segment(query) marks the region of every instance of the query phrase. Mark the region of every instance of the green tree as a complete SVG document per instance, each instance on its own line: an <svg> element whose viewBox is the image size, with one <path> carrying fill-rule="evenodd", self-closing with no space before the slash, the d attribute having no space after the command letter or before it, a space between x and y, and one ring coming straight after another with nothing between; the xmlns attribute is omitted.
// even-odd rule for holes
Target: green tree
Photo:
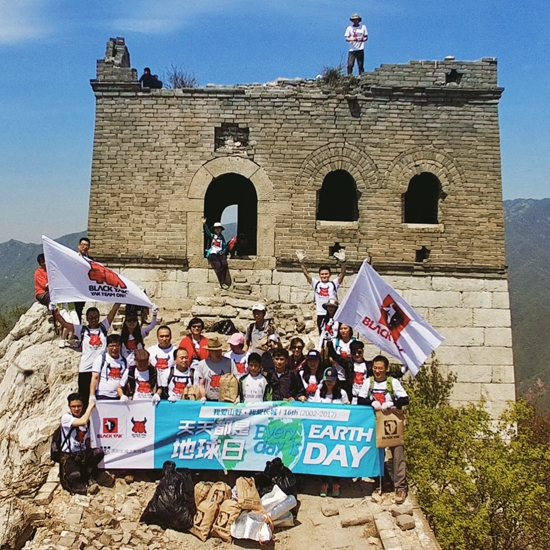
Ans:
<svg viewBox="0 0 550 550"><path fill-rule="evenodd" d="M26 312L28 308L24 306L17 306L17 307L1 310L0 311L0 341L5 338L14 326L19 319L22 314Z"/></svg>
<svg viewBox="0 0 550 550"><path fill-rule="evenodd" d="M548 441L537 440L533 431L534 410L523 402L513 403L498 423L492 422L482 403L461 408L450 407L448 399L455 379L452 374L445 379L439 372L437 363L424 367L410 388L411 402L407 416L406 435L407 466L411 480L417 491L420 504L432 525L442 548L452 550L528 550L550 549L550 521L549 490L550 454Z"/></svg>

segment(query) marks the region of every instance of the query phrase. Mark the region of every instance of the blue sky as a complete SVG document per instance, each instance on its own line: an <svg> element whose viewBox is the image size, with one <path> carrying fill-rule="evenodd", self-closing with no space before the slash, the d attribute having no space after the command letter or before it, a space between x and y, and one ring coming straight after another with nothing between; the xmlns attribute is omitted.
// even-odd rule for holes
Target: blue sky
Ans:
<svg viewBox="0 0 550 550"><path fill-rule="evenodd" d="M550 109L549 105L550 89L550 11L546 0L456 0L450 3L439 0L375 0L369 3L344 0L202 0L149 0L76 2L65 0L0 0L0 57L2 61L0 95L0 243L11 238L38 243L42 232L52 237L86 229L95 103L89 80L95 77L95 61L103 57L108 37L124 36L130 51L132 66L141 71L147 65L160 75L172 64L184 66L197 77L200 85L265 82L284 76L314 78L325 66L334 66L345 59L347 48L342 36L351 14L359 11L370 32L366 50L366 70L371 70L383 63L405 63L413 59L436 60L451 54L461 61L497 56L499 63L499 85L506 87L500 106L504 198L541 198L550 196Z"/></svg>

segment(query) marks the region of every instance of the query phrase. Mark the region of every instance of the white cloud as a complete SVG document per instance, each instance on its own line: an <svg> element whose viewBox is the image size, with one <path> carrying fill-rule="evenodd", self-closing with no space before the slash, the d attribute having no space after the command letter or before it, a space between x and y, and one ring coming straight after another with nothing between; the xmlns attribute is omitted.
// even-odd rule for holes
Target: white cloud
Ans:
<svg viewBox="0 0 550 550"><path fill-rule="evenodd" d="M10 44L35 39L49 34L52 30L44 15L44 8L48 0L0 0L0 44Z"/></svg>

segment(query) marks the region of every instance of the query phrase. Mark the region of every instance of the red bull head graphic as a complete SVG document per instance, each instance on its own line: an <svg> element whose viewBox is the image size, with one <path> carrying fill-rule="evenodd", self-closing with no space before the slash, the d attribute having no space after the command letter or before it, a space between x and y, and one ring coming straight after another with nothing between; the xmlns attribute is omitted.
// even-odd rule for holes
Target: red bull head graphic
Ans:
<svg viewBox="0 0 550 550"><path fill-rule="evenodd" d="M142 421L136 420L135 420L132 416L131 421L133 425L132 430L133 433L140 434L146 434L146 424L147 420L145 417Z"/></svg>
<svg viewBox="0 0 550 550"><path fill-rule="evenodd" d="M186 383L181 381L175 381L173 389L173 393L178 395L182 395L186 387Z"/></svg>
<svg viewBox="0 0 550 550"><path fill-rule="evenodd" d="M90 260L90 266L91 268L88 274L89 278L93 281L100 284L105 284L122 289L127 289L126 285L119 276L115 272L96 262Z"/></svg>
<svg viewBox="0 0 550 550"><path fill-rule="evenodd" d="M91 333L89 337L89 345L92 347L101 347L102 343L100 335L97 333Z"/></svg>
<svg viewBox="0 0 550 550"><path fill-rule="evenodd" d="M217 374L213 375L212 375L211 381L210 383L210 387L215 388L219 388L220 386L221 375Z"/></svg>
<svg viewBox="0 0 550 550"><path fill-rule="evenodd" d="M159 358L157 356L155 367L159 370L164 370L168 368L168 359L167 357L163 357Z"/></svg>
<svg viewBox="0 0 550 550"><path fill-rule="evenodd" d="M320 287L318 290L318 295L321 297L329 297L329 289L325 287Z"/></svg>
<svg viewBox="0 0 550 550"><path fill-rule="evenodd" d="M108 379L119 380L122 378L122 369L119 367L108 366Z"/></svg>
<svg viewBox="0 0 550 550"><path fill-rule="evenodd" d="M137 383L136 392L142 394L151 394L151 387L149 381L144 381L138 380Z"/></svg>
<svg viewBox="0 0 550 550"><path fill-rule="evenodd" d="M362 372L355 372L354 375L354 384L357 385L362 385L364 381L364 373Z"/></svg>
<svg viewBox="0 0 550 550"><path fill-rule="evenodd" d="M77 442L81 444L85 442L87 432L84 430L78 429L76 432L76 438Z"/></svg>
<svg viewBox="0 0 550 550"><path fill-rule="evenodd" d="M396 342L399 338L401 333L409 323L410 319L403 311L395 301L390 294L383 301L380 309L381 315L379 324L386 326L390 331L393 341Z"/></svg>

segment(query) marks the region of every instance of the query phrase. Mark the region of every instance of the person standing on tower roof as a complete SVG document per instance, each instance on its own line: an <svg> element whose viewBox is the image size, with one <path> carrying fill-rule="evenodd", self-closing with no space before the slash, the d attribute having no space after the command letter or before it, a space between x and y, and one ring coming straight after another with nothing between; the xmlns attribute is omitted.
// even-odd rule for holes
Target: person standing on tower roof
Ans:
<svg viewBox="0 0 550 550"><path fill-rule="evenodd" d="M355 13L349 18L352 24L348 26L345 32L345 40L351 45L348 53L347 70L347 74L351 75L353 71L353 67L356 59L360 76L364 71L364 45L368 38L368 34L366 26L360 24L362 20L359 14Z"/></svg>

